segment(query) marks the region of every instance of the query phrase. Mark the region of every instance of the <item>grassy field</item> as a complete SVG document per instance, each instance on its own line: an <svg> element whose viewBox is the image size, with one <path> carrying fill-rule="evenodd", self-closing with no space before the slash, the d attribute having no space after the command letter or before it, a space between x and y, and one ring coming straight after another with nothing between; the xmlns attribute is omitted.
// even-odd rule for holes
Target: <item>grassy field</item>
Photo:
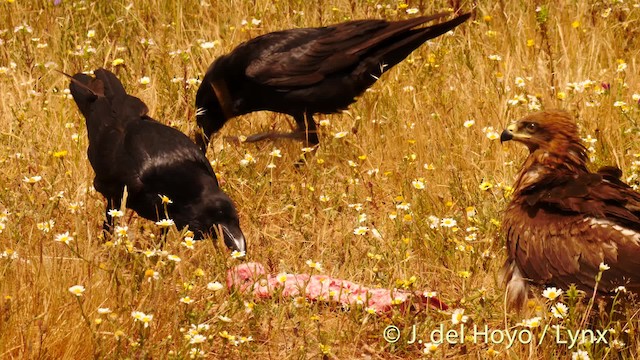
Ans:
<svg viewBox="0 0 640 360"><path fill-rule="evenodd" d="M293 119L267 112L250 114L230 121L216 138L207 154L226 191L237 204L249 251L248 260L263 263L271 274L312 272L305 261L322 262L322 273L370 286L435 291L452 309L372 315L356 305L347 310L333 304L295 302L285 297L259 301L250 296L216 289L215 282L225 283L226 270L238 264L224 247L207 240L186 248L179 230L172 229L160 250L160 228L128 211L118 222L129 229L125 238L100 239L105 201L92 187L93 173L86 155L87 139L84 121L68 92L68 80L53 69L74 73L104 67L117 73L129 92L147 102L152 116L191 135L195 127L194 92L210 62L253 36L281 29L324 25L359 18L402 19L449 9L457 1L335 0L330 1L270 0L84 1L0 0L0 332L0 359L170 358L361 359L440 358L633 358L638 355L637 306L629 302L614 322L590 320L593 330L612 329L604 342L562 344L543 330L558 323L571 330L584 330L584 306L563 295L571 310L563 320L553 316L540 288L525 314L504 313L504 290L497 275L506 255L499 225L515 175L525 157L525 148L509 143L504 148L496 138L508 123L537 109L562 108L574 114L592 151L594 167L608 163L622 167L626 181L638 183L640 70L640 6L638 1L481 1L473 20L426 44L384 76L346 112L319 116L321 145L304 166L294 166L302 153L300 142L282 141L238 145L224 140L224 136L248 135L273 127L286 131ZM414 323L417 337L427 342L434 329L461 329L452 323L452 311L464 308L465 326L532 334L530 341L471 338L460 344L429 346L408 342ZM383 330L391 324L401 329L402 339L392 345L383 338ZM68 289L77 284L86 289L77 297ZM471 1L462 1L462 10L471 10Z"/></svg>

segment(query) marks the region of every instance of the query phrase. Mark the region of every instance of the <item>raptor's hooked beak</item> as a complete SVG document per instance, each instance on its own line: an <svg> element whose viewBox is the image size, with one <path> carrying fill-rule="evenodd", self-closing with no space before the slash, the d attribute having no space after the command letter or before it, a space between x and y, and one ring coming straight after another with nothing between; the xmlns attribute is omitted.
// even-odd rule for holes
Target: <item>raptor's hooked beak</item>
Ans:
<svg viewBox="0 0 640 360"><path fill-rule="evenodd" d="M516 128L517 127L515 123L512 123L501 133L500 140L501 143L514 139L514 132Z"/></svg>

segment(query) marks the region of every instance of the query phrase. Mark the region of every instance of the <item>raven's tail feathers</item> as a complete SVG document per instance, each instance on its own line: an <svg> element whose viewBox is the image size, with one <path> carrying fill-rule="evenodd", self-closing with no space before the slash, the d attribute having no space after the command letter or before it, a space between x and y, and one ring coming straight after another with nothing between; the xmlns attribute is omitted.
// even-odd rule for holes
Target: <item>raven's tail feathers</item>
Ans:
<svg viewBox="0 0 640 360"><path fill-rule="evenodd" d="M448 32L466 21L473 13L466 13L448 21L426 27L409 30L393 38L389 39L389 43L377 50L379 58L383 59L386 67L383 71L390 69L404 59L417 48L425 42Z"/></svg>
<svg viewBox="0 0 640 360"><path fill-rule="evenodd" d="M104 94L108 99L113 101L113 99L128 96L120 80L111 72L102 68L101 68L94 71L94 75L96 76L96 79L100 80L103 84L104 90Z"/></svg>

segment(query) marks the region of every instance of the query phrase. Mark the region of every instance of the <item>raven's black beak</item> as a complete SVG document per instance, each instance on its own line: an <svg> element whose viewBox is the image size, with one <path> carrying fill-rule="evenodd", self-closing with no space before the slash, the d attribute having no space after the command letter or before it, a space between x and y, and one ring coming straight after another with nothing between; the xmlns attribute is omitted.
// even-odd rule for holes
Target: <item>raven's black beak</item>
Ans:
<svg viewBox="0 0 640 360"><path fill-rule="evenodd" d="M246 254L246 241L243 233L239 226L229 225L219 225L221 226L225 245L231 250L240 252Z"/></svg>

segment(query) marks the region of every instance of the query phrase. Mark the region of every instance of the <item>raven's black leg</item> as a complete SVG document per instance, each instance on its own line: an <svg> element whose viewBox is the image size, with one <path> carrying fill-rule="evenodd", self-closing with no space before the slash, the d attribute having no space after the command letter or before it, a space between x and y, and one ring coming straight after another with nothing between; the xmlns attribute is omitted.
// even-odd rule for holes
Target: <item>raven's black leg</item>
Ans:
<svg viewBox="0 0 640 360"><path fill-rule="evenodd" d="M297 131L295 132L286 133L280 132L264 132L252 135L246 138L245 142L256 142L267 139L278 139L282 138L298 140L303 141L304 139L303 133Z"/></svg>
<svg viewBox="0 0 640 360"><path fill-rule="evenodd" d="M277 132L265 132L252 135L246 138L245 142L255 142L267 139L271 139L286 138L298 140L305 142L308 146L314 146L319 143L315 123L311 113L307 113L306 120L304 112L293 115L297 125L297 130L289 133Z"/></svg>
<svg viewBox="0 0 640 360"><path fill-rule="evenodd" d="M306 117L302 118L302 123L297 117L296 120L297 124L300 131L304 132L305 138L307 145L312 147L318 145L319 141L315 122L313 118L313 113L307 111Z"/></svg>

